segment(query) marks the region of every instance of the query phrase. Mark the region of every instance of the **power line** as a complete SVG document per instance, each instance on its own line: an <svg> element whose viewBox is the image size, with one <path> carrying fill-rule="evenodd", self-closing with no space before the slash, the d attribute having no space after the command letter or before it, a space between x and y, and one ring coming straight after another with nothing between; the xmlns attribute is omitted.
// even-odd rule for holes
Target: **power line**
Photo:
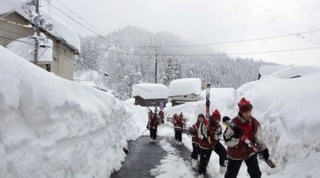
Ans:
<svg viewBox="0 0 320 178"><path fill-rule="evenodd" d="M300 51L311 50L320 49L320 47L309 47L307 48L298 48L292 49L276 50L266 51L248 52L242 52L244 53L236 52L232 53L210 54L158 54L158 56L177 56L187 57L189 56L194 57L201 56L199 57L204 57L208 56L208 57L212 56L216 56L233 55L246 55L263 54L274 53L289 52ZM107 53L110 54L120 55L137 56L154 56L154 54L133 53L132 54L126 53L125 53Z"/></svg>
<svg viewBox="0 0 320 178"><path fill-rule="evenodd" d="M100 33L104 34L104 32L103 32L99 29L94 26L90 23L84 19L72 10L58 0L55 0L65 8L71 12L73 14L83 21L89 25L93 28L100 32Z"/></svg>
<svg viewBox="0 0 320 178"><path fill-rule="evenodd" d="M109 37L110 38L105 37L108 36L104 34L102 35L96 32L90 28L78 21L57 7L52 4L50 4L51 6L64 15L84 28L88 30L94 34L105 40L109 42L117 47L119 47L124 49L128 52L130 53L130 49L127 47L118 45L115 41L114 43L115 40ZM81 17L77 15L79 18L84 19L82 18ZM96 27L93 28L97 29ZM106 36L102 36L104 35L105 35ZM100 31L99 29L98 31Z"/></svg>
<svg viewBox="0 0 320 178"><path fill-rule="evenodd" d="M124 47L134 47L149 48L154 47L169 48L190 47L210 46L217 45L231 44L235 43L239 43L248 42L265 40L270 39L281 38L290 36L294 36L311 33L315 33L320 32L320 30L310 30L312 31L308 31L293 33L281 35L264 37L247 39L243 40L237 40L221 42L215 42L198 44L176 45L165 45L157 46L147 45L143 45L129 46L124 45Z"/></svg>
<svg viewBox="0 0 320 178"><path fill-rule="evenodd" d="M158 56L179 56L186 57L191 56L195 57L200 56L215 56L234 55L252 55L259 54L278 53L287 52L302 51L311 50L320 49L320 47L310 47L306 48L298 48L292 49L274 50L269 51L243 52L236 52L217 54L162 54L158 54ZM107 53L110 54L118 55L137 56L154 56L154 54L136 53ZM1 37L6 39L18 41L26 43L26 42L19 40L18 40L11 38L5 37ZM0 29L0 30L5 31L16 34L23 35L18 33L17 33L6 30ZM62 52L61 54L63 54Z"/></svg>

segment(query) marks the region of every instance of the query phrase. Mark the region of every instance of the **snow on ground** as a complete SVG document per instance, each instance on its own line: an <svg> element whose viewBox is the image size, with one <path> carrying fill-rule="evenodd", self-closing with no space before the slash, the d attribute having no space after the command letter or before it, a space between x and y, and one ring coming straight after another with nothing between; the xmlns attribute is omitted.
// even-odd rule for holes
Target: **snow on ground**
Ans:
<svg viewBox="0 0 320 178"><path fill-rule="evenodd" d="M199 95L201 92L201 80L198 78L187 78L183 79L180 79L171 81L169 87L169 96L181 96L185 95L194 94Z"/></svg>
<svg viewBox="0 0 320 178"><path fill-rule="evenodd" d="M192 178L195 176L190 172L192 172L190 163L188 167L185 162L182 158L177 155L177 151L166 139L162 139L159 144L160 144L163 149L167 152L167 155L159 162L162 163L155 168L150 171L152 176L154 176L157 178L166 178L170 177L181 178Z"/></svg>
<svg viewBox="0 0 320 178"><path fill-rule="evenodd" d="M0 46L1 61L0 66L0 155L0 177L108 177L115 170L119 170L121 166L121 161L124 161L125 155L122 148L127 146L127 141L138 138L145 127L147 120L147 110L115 99L111 94L58 77L38 67L23 59L6 49Z"/></svg>

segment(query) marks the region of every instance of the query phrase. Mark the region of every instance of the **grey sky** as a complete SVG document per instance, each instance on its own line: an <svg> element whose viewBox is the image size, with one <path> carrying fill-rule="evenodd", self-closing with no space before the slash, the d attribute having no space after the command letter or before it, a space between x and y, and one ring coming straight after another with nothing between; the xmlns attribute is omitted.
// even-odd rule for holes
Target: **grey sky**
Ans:
<svg viewBox="0 0 320 178"><path fill-rule="evenodd" d="M59 0L64 4L105 33L121 28L127 25L134 25L141 28L155 32L158 31L170 31L195 44L202 43L221 42L256 38L288 34L313 30L320 30L320 1L316 0L309 0L305 1L299 0L89 0ZM320 47L320 32L306 34L274 39L225 45L211 46L218 51L224 51L227 53L241 53L267 51L281 50L314 47ZM250 57L284 64L307 65L320 65L320 49L304 51L253 55L241 55L241 57ZM77 30L79 34L86 35L91 33L72 22L65 16L55 13L57 16L66 21ZM51 0L54 5L63 9L61 5L53 0ZM71 15L70 11L65 12ZM55 12L52 7L51 12Z"/></svg>

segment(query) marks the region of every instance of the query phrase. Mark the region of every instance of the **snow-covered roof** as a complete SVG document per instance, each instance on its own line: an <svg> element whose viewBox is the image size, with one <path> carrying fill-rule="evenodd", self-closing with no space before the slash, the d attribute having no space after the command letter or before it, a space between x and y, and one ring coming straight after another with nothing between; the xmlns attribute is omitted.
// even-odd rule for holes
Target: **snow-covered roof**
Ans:
<svg viewBox="0 0 320 178"><path fill-rule="evenodd" d="M271 76L279 78L286 79L296 77L301 77L307 75L313 74L316 73L320 73L320 67L310 66L295 66L293 67L289 67L274 73L269 76Z"/></svg>
<svg viewBox="0 0 320 178"><path fill-rule="evenodd" d="M50 13L45 10L41 9L40 8L40 13L44 18L47 24L52 22L53 26L52 30L42 28L42 30L46 31L57 39L63 42L69 47L79 53L80 51L80 40L79 36L73 28L72 28L62 20ZM33 14L37 14L34 11L34 6L29 6L25 5L26 0L22 0L18 3L14 3L10 2L12 0L0 0L0 4L7 4L4 8L0 8L0 15L12 12L16 12L24 18L30 21L30 14L29 9Z"/></svg>
<svg viewBox="0 0 320 178"><path fill-rule="evenodd" d="M201 80L198 78L187 78L183 79L180 79L171 81L169 87L169 96L178 96L194 94L196 95L200 95L201 91Z"/></svg>
<svg viewBox="0 0 320 178"><path fill-rule="evenodd" d="M132 90L133 88L132 96L134 97L139 96L145 99L164 99L168 98L168 87L162 84L144 83L140 83L142 84L137 84L133 85Z"/></svg>
<svg viewBox="0 0 320 178"><path fill-rule="evenodd" d="M276 72L289 67L290 66L282 65L263 65L265 66L261 66L259 69L259 72L261 76L268 75L269 75Z"/></svg>
<svg viewBox="0 0 320 178"><path fill-rule="evenodd" d="M6 48L15 53L23 58L27 59L29 61L34 61L34 56L33 52L35 44L35 40L31 38L27 37L23 37L25 38L16 39L18 40L13 41L6 46ZM41 48L43 47L38 48L38 53L39 58L38 61L44 61L49 62L53 61L52 55L53 53L53 49L52 51L53 44L52 40L48 39L47 40L45 43L46 47ZM40 36L44 38L45 38L45 35L42 33L40 33Z"/></svg>

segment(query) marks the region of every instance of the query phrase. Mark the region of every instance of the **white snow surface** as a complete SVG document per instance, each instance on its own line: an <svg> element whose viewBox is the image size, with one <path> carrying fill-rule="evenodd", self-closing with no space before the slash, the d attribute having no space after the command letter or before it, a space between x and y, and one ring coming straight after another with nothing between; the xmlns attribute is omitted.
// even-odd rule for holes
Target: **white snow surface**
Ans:
<svg viewBox="0 0 320 178"><path fill-rule="evenodd" d="M168 87L162 84L146 83L141 83L139 84L134 84L132 88L133 89L132 93L132 97L139 96L145 99L167 99L168 97Z"/></svg>
<svg viewBox="0 0 320 178"><path fill-rule="evenodd" d="M15 41L13 41L6 46L6 48L23 58L28 60L29 61L34 61L34 56L33 51L34 53L35 40L31 38L27 37L23 38L20 38ZM45 45L47 46L44 48L40 47L39 49L38 47L38 61L52 62L53 60L52 56L53 52L52 47L53 49L53 44L52 40L48 39L47 38ZM45 37L46 36L42 33L39 34L43 37Z"/></svg>
<svg viewBox="0 0 320 178"><path fill-rule="evenodd" d="M265 66L261 66L259 69L259 72L261 76L268 75L269 75L276 72L290 67L291 66L281 65L263 65Z"/></svg>
<svg viewBox="0 0 320 178"><path fill-rule="evenodd" d="M166 139L162 139L159 144L160 144L163 149L167 152L167 155L160 161L160 165L150 171L152 176L154 176L157 178L166 178L170 177L181 178L191 178L195 177L193 176L190 164L186 164L186 162L181 157L177 155L177 151Z"/></svg>
<svg viewBox="0 0 320 178"><path fill-rule="evenodd" d="M180 96L193 94L198 95L201 93L201 80L198 78L186 78L184 79L179 79L171 81L169 87L169 96Z"/></svg>
<svg viewBox="0 0 320 178"><path fill-rule="evenodd" d="M98 177L109 177L112 172L120 169L122 160L124 162L125 154L122 148L127 146L127 140L132 140L139 137L147 121L147 110L143 108L122 102L114 98L111 94L89 87L80 85L76 82L72 82L56 76L32 64L6 49L0 46L0 107L0 177Z"/></svg>
<svg viewBox="0 0 320 178"><path fill-rule="evenodd" d="M237 90L238 93L237 100L244 96L252 102L254 109L253 115L259 120L262 125L263 130L272 158L278 162L278 167L275 169L268 168L265 164L261 164L262 171L272 175L269 177L285 177L289 178L294 177L308 177L316 178L320 173L320 141L317 134L320 129L320 112L319 108L320 104L320 72L293 79L282 79L271 77L265 77L264 79L244 85Z"/></svg>
<svg viewBox="0 0 320 178"><path fill-rule="evenodd" d="M319 73L320 71L320 67L318 66L293 66L291 67L290 67L283 69L271 74L270 76L276 77L278 78L287 79L298 76L303 76L315 73Z"/></svg>

